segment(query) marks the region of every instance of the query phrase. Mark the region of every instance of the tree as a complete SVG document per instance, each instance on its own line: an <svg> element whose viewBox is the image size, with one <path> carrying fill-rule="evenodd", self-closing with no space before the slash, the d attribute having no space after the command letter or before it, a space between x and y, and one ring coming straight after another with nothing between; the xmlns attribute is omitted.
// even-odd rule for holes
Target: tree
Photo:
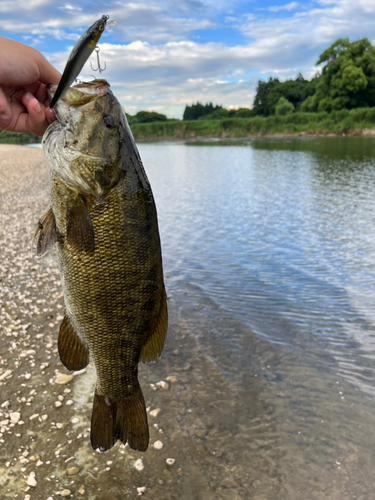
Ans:
<svg viewBox="0 0 375 500"><path fill-rule="evenodd" d="M321 75L314 94L306 99L301 107L303 111L328 111L345 108L350 109L358 107L375 106L375 49L367 37L350 43L348 37L337 40L321 54L316 64L324 64Z"/></svg>
<svg viewBox="0 0 375 500"><path fill-rule="evenodd" d="M275 114L278 115L283 115L281 116L288 114L293 113L294 109L294 105L289 101L283 97L280 97L280 98L275 108Z"/></svg>
<svg viewBox="0 0 375 500"><path fill-rule="evenodd" d="M199 102L190 106L186 105L183 116L183 120L195 120L203 116L209 115L217 110L223 109L221 105L214 106L211 102L204 105Z"/></svg>
<svg viewBox="0 0 375 500"><path fill-rule="evenodd" d="M156 112L140 111L133 116L135 123L149 123L159 121L167 121L167 116Z"/></svg>
<svg viewBox="0 0 375 500"><path fill-rule="evenodd" d="M254 100L253 107L254 113L266 116L274 114L276 106L280 98L283 97L293 104L295 109L299 110L303 101L305 101L308 96L314 94L317 82L316 78L310 81L305 80L301 73L299 73L295 80L288 80L281 82L277 79L270 78L268 82L258 81L257 92Z"/></svg>
<svg viewBox="0 0 375 500"><path fill-rule="evenodd" d="M268 102L268 97L270 92L276 85L280 83L278 79L270 77L268 82L263 81L259 79L256 89L256 94L253 103L254 114L258 115L267 116L271 114L271 109Z"/></svg>

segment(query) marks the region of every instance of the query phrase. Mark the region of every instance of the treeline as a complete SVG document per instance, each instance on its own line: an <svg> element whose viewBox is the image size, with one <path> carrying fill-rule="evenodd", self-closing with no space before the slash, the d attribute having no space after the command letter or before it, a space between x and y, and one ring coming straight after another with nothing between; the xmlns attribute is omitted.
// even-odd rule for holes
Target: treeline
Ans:
<svg viewBox="0 0 375 500"><path fill-rule="evenodd" d="M32 134L26 133L17 133L8 131L0 130L0 144L28 144L41 142L41 137L38 137Z"/></svg>
<svg viewBox="0 0 375 500"><path fill-rule="evenodd" d="M175 120L173 119L169 119L166 115L156 112L140 111L135 114L136 115L131 115L126 113L126 115L129 125L132 125L138 123L149 123L162 121L166 121Z"/></svg>
<svg viewBox="0 0 375 500"><path fill-rule="evenodd" d="M198 102L196 104L188 105L185 108L183 116L183 120L210 119L220 119L228 117L240 117L244 118L254 116L253 112L248 108L243 108L227 110L223 106L219 105L214 106L212 102L205 104Z"/></svg>
<svg viewBox="0 0 375 500"><path fill-rule="evenodd" d="M306 80L300 72L296 78L282 82L277 78L271 78L267 81L259 80L256 89L256 94L251 108L241 108L237 110L228 110L218 105L198 103L186 106L182 120L211 119L219 119L229 117L244 117L284 115L296 112L330 112L345 109L366 108L375 106L375 48L367 38L350 42L348 38L337 40L320 55L316 65L323 65L321 69L311 80Z"/></svg>

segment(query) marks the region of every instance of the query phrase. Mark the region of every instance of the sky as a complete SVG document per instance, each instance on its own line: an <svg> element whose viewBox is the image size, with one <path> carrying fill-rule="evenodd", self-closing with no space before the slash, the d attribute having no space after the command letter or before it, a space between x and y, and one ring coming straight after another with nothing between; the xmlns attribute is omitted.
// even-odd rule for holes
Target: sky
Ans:
<svg viewBox="0 0 375 500"><path fill-rule="evenodd" d="M319 69L315 65L320 53L338 38L348 37L352 41L366 36L375 43L375 0L321 0L303 1L267 0L164 0L131 1L113 0L102 1L80 0L69 2L50 0L0 0L0 35L34 47L62 72L72 47L85 30L105 13L118 22L116 27L105 31L99 42L101 62L106 63L106 69L101 76L109 82L114 93L129 115L141 110L156 111L175 118L181 118L186 105L199 101L220 104L228 108L251 107L259 79L266 80L271 76L283 80L295 77L300 71L305 78L311 78ZM82 71L80 78L90 80L98 75L90 67L90 60L96 68L95 52Z"/></svg>

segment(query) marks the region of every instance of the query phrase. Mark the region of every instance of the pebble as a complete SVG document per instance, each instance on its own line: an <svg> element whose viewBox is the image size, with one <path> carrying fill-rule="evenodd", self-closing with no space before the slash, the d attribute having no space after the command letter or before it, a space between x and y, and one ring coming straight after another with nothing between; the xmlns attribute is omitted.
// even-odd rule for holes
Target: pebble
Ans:
<svg viewBox="0 0 375 500"><path fill-rule="evenodd" d="M75 417L71 419L71 423L73 423L74 424L79 422L79 418Z"/></svg>
<svg viewBox="0 0 375 500"><path fill-rule="evenodd" d="M163 448L163 443L159 440L157 440L154 444L154 446L153 444L154 449L159 450Z"/></svg>
<svg viewBox="0 0 375 500"><path fill-rule="evenodd" d="M176 383L178 380L176 376L169 376L165 379L169 382L172 383Z"/></svg>
<svg viewBox="0 0 375 500"><path fill-rule="evenodd" d="M175 464L175 459L171 458L167 458L166 461L167 465L172 466Z"/></svg>
<svg viewBox="0 0 375 500"><path fill-rule="evenodd" d="M30 420L32 420L39 417L39 414L34 414L30 416L29 419Z"/></svg>
<svg viewBox="0 0 375 500"><path fill-rule="evenodd" d="M161 411L161 408L157 408L149 412L150 416L155 417L157 417Z"/></svg>
<svg viewBox="0 0 375 500"><path fill-rule="evenodd" d="M69 374L70 375L58 374L55 381L58 384L65 384L69 382L74 378L73 375Z"/></svg>
<svg viewBox="0 0 375 500"><path fill-rule="evenodd" d="M36 461L40 460L40 456L37 454L31 456L30 455L29 460L35 462L33 461L38 462Z"/></svg>
<svg viewBox="0 0 375 500"><path fill-rule="evenodd" d="M36 487L37 485L36 477L35 476L35 472L31 472L28 477L27 480L27 485L32 487Z"/></svg>
<svg viewBox="0 0 375 500"><path fill-rule="evenodd" d="M55 407L58 408L62 406L62 402L60 401L56 401L54 404Z"/></svg>
<svg viewBox="0 0 375 500"><path fill-rule="evenodd" d="M65 489L61 491L60 494L63 497L67 497L71 495L71 491L69 489Z"/></svg>
<svg viewBox="0 0 375 500"><path fill-rule="evenodd" d="M138 471L142 471L144 469L144 465L142 459L138 459L135 463L134 465L135 467Z"/></svg>
<svg viewBox="0 0 375 500"><path fill-rule="evenodd" d="M86 494L85 493L85 489L84 486L81 486L79 490L77 491L82 495Z"/></svg>
<svg viewBox="0 0 375 500"><path fill-rule="evenodd" d="M146 492L146 487L142 486L144 487L137 487L137 491L139 496L144 495L142 494Z"/></svg>
<svg viewBox="0 0 375 500"><path fill-rule="evenodd" d="M5 379L11 375L12 375L12 371L11 370L7 370L1 375L0 376L0 381L1 381ZM4 403L0 406L6 405ZM4 402L6 403L10 404L9 403L9 402Z"/></svg>
<svg viewBox="0 0 375 500"><path fill-rule="evenodd" d="M12 412L11 414L10 412L10 417L11 423L16 424L19 422L21 415L19 412Z"/></svg>
<svg viewBox="0 0 375 500"><path fill-rule="evenodd" d="M43 461L39 460L36 462L36 467L40 467L39 466L43 465Z"/></svg>
<svg viewBox="0 0 375 500"><path fill-rule="evenodd" d="M163 381L160 381L155 384L158 387L162 388L163 390L167 390L169 389L169 385L167 382Z"/></svg>
<svg viewBox="0 0 375 500"><path fill-rule="evenodd" d="M76 475L80 470L78 467L72 467L67 470L67 475L70 476Z"/></svg>
<svg viewBox="0 0 375 500"><path fill-rule="evenodd" d="M207 432L206 430L199 430L199 429L195 431L195 435L200 438L202 438L206 436Z"/></svg>

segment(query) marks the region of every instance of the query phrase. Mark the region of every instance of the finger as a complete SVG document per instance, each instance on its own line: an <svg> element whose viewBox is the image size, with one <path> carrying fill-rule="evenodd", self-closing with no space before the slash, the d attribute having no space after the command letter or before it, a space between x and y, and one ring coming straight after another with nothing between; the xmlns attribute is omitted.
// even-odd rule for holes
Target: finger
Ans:
<svg viewBox="0 0 375 500"><path fill-rule="evenodd" d="M0 129L2 130L6 130L9 126L11 119L11 114L9 102L7 97L5 93L1 87L0 88Z"/></svg>
<svg viewBox="0 0 375 500"><path fill-rule="evenodd" d="M43 105L30 93L26 93L22 98L22 102L27 109L27 113L21 113L18 118L14 131L32 133L39 136L43 135L44 132L48 125L48 123L45 117L45 109Z"/></svg>
<svg viewBox="0 0 375 500"><path fill-rule="evenodd" d="M48 96L47 91L47 85L41 82L39 82L39 84L38 88L36 92L31 92L39 102L44 102Z"/></svg>
<svg viewBox="0 0 375 500"><path fill-rule="evenodd" d="M50 108L47 108L45 111L45 115L46 121L50 124L57 119L55 115Z"/></svg>

